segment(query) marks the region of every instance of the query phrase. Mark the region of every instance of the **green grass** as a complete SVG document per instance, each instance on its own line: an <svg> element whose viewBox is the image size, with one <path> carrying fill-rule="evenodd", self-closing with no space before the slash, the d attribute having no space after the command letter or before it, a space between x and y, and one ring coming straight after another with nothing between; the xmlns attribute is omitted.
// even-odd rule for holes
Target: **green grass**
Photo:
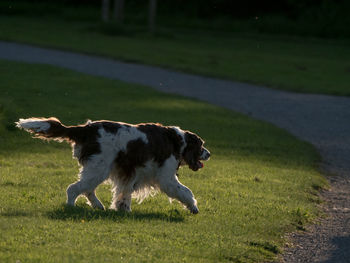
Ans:
<svg viewBox="0 0 350 263"><path fill-rule="evenodd" d="M0 262L9 262L124 262L265 262L274 260L282 251L285 243L284 233L302 229L319 215L317 191L327 184L318 171L319 156L309 144L299 141L286 132L271 125L204 103L177 96L166 95L144 87L85 75L62 69L41 65L32 65L0 61L1 82L0 93ZM197 133L206 140L206 146L212 153L212 157L198 173L185 168L179 170L180 181L191 188L197 199L200 211L199 215L192 215L177 202L169 203L167 197L163 194L147 199L140 205L133 203L133 211L129 214L112 211L97 211L88 207L82 197L79 201L76 208L65 207L65 188L77 178L78 165L71 157L71 149L67 144L49 143L31 138L26 132L16 129L13 124L18 118L31 116L56 116L65 124L83 123L86 119L108 119L134 123L150 121L179 126ZM111 204L110 186L102 184L98 189L97 194L107 208Z"/></svg>
<svg viewBox="0 0 350 263"><path fill-rule="evenodd" d="M0 12L5 13L0 18L0 40L15 41L111 57L122 60L160 66L182 71L227 79L247 82L285 90L307 93L318 93L350 96L350 55L349 40L331 40L285 36L273 36L258 34L220 32L220 30L201 30L190 28L164 27L159 23L158 34L154 37L144 32L148 29L141 25L144 21L130 21L128 27L122 28L113 25L102 25L99 21L100 10L81 7L77 9L68 8L64 9L57 9L48 4L34 8L12 3L12 9L8 8L9 4L5 0L0 6Z"/></svg>

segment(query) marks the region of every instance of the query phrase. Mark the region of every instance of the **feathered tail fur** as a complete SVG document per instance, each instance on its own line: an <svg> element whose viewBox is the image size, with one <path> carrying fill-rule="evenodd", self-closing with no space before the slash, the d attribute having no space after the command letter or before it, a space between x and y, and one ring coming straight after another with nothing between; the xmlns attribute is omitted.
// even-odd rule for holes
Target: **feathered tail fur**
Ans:
<svg viewBox="0 0 350 263"><path fill-rule="evenodd" d="M70 140L68 132L69 128L63 125L57 118L52 117L50 118L36 118L20 119L16 122L16 126L29 132L35 134L35 137L43 139L51 139L59 141Z"/></svg>

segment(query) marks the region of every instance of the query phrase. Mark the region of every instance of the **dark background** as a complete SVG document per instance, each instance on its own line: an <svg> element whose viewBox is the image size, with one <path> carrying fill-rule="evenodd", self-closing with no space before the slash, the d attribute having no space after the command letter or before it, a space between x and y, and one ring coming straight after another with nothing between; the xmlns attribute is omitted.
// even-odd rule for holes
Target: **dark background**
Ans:
<svg viewBox="0 0 350 263"><path fill-rule="evenodd" d="M243 31L264 33L298 35L307 36L314 36L328 38L346 38L350 37L350 1L346 0L267 0L263 1L259 0L246 0L242 1L228 0L157 0L157 26L171 26L212 29L217 29L231 31ZM60 10L63 6L70 6L78 9L83 6L98 9L101 7L101 0L12 0L13 8L0 7L0 14L12 14L24 12L28 12L28 9L15 8L17 3L25 3L32 5L31 14L26 15L59 14ZM140 24L147 20L148 0L125 0L125 6L124 13L125 24ZM46 9L42 10L43 3L45 3ZM83 14L77 14L77 17L82 18ZM111 6L114 0L110 0ZM41 2L40 6L35 4Z"/></svg>

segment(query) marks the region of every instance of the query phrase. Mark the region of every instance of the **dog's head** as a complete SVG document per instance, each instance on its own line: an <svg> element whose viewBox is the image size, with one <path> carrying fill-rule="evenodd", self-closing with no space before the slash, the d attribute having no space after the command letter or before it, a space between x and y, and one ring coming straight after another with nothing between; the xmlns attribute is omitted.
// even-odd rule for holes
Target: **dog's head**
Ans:
<svg viewBox="0 0 350 263"><path fill-rule="evenodd" d="M193 133L186 131L185 136L185 140L186 146L183 153L183 160L189 167L191 169L194 171L198 170L204 166L202 162L200 161L205 161L209 160L210 156L210 152L204 147L203 146L204 142L200 137Z"/></svg>

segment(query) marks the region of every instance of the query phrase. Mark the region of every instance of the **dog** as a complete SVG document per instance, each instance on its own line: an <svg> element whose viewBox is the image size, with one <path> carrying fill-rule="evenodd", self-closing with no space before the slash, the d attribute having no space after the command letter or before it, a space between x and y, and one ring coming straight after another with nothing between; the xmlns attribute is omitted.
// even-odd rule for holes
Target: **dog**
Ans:
<svg viewBox="0 0 350 263"><path fill-rule="evenodd" d="M95 190L100 183L109 180L112 184L112 197L111 209L130 212L132 196L141 203L148 196L159 190L167 194L170 199L178 199L191 213L195 214L199 212L196 200L191 190L179 182L177 172L180 166L187 165L195 172L204 166L202 161L210 160L210 152L203 146L204 142L198 135L175 126L164 126L158 123L143 123L135 125L126 123L102 120L98 121L89 121L82 125L70 126L63 125L57 118L35 118L19 119L16 126L33 134L37 138L48 140L66 141L71 144L73 151L73 158L77 159L80 165L79 180L67 187L67 204L74 206L77 198L81 195L86 197L89 205L98 209L106 209L96 195Z"/></svg>

